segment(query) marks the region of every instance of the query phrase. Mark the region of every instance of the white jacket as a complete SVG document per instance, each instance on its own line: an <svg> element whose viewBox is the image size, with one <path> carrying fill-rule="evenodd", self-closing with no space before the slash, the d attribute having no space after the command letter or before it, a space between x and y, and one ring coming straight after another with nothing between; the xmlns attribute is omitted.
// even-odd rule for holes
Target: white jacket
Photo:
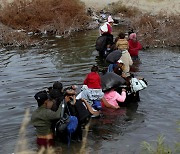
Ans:
<svg viewBox="0 0 180 154"><path fill-rule="evenodd" d="M129 76L130 75L129 70L130 72L130 67L133 63L133 62L129 53L128 50L124 50L122 51L122 55L120 59L121 60L122 60L125 66L124 72L126 76Z"/></svg>

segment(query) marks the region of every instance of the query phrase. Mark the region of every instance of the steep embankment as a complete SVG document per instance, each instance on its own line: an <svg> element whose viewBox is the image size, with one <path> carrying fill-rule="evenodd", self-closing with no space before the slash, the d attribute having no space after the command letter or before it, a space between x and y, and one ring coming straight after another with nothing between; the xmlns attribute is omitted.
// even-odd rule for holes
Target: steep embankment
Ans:
<svg viewBox="0 0 180 154"><path fill-rule="evenodd" d="M146 11L154 13L158 13L160 11L164 11L170 13L180 13L180 0L99 0L80 0L84 2L85 2L86 6L88 7L92 7L96 9L101 9L108 5L109 4L113 2L117 2L120 1L127 6L133 6L138 8L143 11Z"/></svg>

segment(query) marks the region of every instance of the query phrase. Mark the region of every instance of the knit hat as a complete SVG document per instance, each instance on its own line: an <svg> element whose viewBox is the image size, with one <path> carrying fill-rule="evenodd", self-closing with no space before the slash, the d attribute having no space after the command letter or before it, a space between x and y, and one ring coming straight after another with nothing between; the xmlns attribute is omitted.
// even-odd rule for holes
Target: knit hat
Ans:
<svg viewBox="0 0 180 154"><path fill-rule="evenodd" d="M111 16L108 17L108 22L111 23L109 22L114 22L114 21Z"/></svg>
<svg viewBox="0 0 180 154"><path fill-rule="evenodd" d="M136 33L131 33L129 37L129 39L136 39Z"/></svg>

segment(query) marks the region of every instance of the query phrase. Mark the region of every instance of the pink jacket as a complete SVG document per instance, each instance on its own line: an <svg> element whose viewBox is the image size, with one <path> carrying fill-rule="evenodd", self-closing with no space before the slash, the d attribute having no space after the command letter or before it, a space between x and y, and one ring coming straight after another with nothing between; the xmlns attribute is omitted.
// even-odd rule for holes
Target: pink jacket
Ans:
<svg viewBox="0 0 180 154"><path fill-rule="evenodd" d="M110 90L112 91L107 92L104 94L104 98L106 99L108 103L114 106L118 106L117 100L119 102L124 102L126 98L126 92L123 91L121 94L121 95L115 91L114 90Z"/></svg>

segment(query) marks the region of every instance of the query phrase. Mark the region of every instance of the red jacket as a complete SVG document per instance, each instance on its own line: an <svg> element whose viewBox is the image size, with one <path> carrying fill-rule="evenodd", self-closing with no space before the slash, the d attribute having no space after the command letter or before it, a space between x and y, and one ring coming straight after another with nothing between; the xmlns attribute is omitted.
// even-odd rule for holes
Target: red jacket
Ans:
<svg viewBox="0 0 180 154"><path fill-rule="evenodd" d="M128 50L131 56L138 56L139 49L140 51L142 49L142 45L137 41L135 42L132 40L128 40L129 48L129 50Z"/></svg>
<svg viewBox="0 0 180 154"><path fill-rule="evenodd" d="M84 84L88 86L88 88L95 89L101 89L101 82L99 74L96 72L92 72L87 75L85 81L84 79Z"/></svg>

